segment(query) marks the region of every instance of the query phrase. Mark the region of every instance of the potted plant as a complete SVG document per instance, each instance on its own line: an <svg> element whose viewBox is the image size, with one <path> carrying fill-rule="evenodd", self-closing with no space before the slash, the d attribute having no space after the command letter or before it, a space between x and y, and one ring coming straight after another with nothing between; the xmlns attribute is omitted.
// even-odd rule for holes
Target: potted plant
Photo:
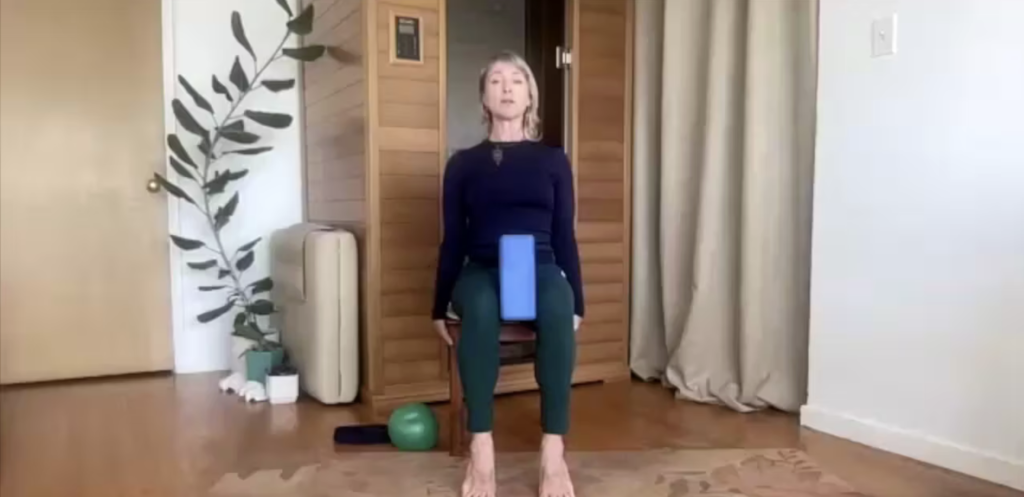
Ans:
<svg viewBox="0 0 1024 497"><path fill-rule="evenodd" d="M273 404L288 404L296 402L299 394L299 379L298 370L288 362L286 361L271 368L268 373L266 379L266 390L269 401Z"/></svg>
<svg viewBox="0 0 1024 497"><path fill-rule="evenodd" d="M179 75L177 80L191 100L193 109L176 97L172 102L172 109L177 122L187 135L168 134L169 163L176 176L176 182L157 172L153 178L167 193L194 207L205 221L209 237L203 240L171 234L172 245L192 256L186 263L189 268L209 275L211 281L197 288L202 292L218 292L224 296L223 303L198 315L197 320L207 324L235 310L233 335L251 342L245 354L247 379L262 382L267 372L282 361L283 349L278 341L269 339L273 333L262 326L259 320L276 312L275 305L265 295L274 287L271 278L247 278L246 272L255 263L255 252L262 236L232 248L225 241L222 233L240 207L239 183L248 175L244 160L273 150L272 146L261 143L260 131L289 128L294 120L291 115L272 111L242 108L248 97L258 91L283 92L295 88L295 79L267 79L262 76L270 65L282 59L291 59L300 63L317 60L326 52L323 45L286 47L290 39L307 35L313 30L314 5L310 2L298 15L294 15L287 0L275 0L287 15L282 39L273 53L260 62L248 39L240 12L232 12L230 26L235 39L248 56L236 56L228 74L229 88L215 75L211 77L211 91L224 99L222 106L226 111L220 112L184 77Z"/></svg>
<svg viewBox="0 0 1024 497"><path fill-rule="evenodd" d="M245 381L257 382L265 385L267 376L271 369L283 363L285 352L280 342L270 339L273 330L264 330L245 319L244 313L240 312L236 317L233 335L250 341L252 345L244 352L245 362Z"/></svg>

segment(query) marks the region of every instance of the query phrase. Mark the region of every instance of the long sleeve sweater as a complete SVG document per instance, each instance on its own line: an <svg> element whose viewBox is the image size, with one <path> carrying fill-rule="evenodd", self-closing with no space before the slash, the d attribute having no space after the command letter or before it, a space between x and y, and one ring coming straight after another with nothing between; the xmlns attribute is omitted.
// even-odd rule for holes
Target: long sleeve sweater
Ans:
<svg viewBox="0 0 1024 497"><path fill-rule="evenodd" d="M541 263L556 263L564 273L574 293L574 313L580 317L584 316L584 299L574 221L575 205L572 172L568 159L562 150L534 142L497 143L485 141L475 146L458 152L450 158L443 177L443 239L439 251L432 316L435 320L444 318L456 281L466 260L492 266L498 263L499 238L506 234L532 234L536 242L536 262ZM500 164L494 157L496 148L501 150Z"/></svg>

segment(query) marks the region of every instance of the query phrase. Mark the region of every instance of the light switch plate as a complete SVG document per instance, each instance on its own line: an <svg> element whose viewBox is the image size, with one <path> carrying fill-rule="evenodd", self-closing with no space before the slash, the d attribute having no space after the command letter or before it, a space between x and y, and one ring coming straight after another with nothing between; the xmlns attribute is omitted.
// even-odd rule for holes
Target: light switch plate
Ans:
<svg viewBox="0 0 1024 497"><path fill-rule="evenodd" d="M897 48L897 15L894 13L887 16L880 18L874 20L872 24L872 56L877 57L896 54Z"/></svg>

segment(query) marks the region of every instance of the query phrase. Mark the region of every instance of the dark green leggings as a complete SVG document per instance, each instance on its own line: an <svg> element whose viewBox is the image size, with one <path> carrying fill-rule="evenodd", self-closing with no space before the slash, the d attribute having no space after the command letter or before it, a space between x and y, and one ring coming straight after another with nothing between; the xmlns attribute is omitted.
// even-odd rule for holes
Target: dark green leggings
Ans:
<svg viewBox="0 0 1024 497"><path fill-rule="evenodd" d="M452 306L462 321L462 329L457 351L460 377L464 388L466 405L469 415L468 428L471 433L489 432L492 428L493 412L493 399L499 372L499 348L500 316L498 274L497 269L470 263L463 268L453 293ZM543 432L547 434L565 434L568 429L571 380L575 359L575 344L573 291L557 265L540 263L537 267L537 318L535 323L537 332L536 378L541 392L541 416Z"/></svg>

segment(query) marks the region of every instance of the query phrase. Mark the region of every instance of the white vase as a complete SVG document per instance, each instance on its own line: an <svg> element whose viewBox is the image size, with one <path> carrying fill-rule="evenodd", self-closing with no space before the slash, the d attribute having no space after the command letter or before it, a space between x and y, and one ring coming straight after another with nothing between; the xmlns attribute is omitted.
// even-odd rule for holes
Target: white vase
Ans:
<svg viewBox="0 0 1024 497"><path fill-rule="evenodd" d="M292 375L268 375L266 381L266 390L269 402L272 404L288 404L296 402L299 394L299 377L297 373Z"/></svg>

